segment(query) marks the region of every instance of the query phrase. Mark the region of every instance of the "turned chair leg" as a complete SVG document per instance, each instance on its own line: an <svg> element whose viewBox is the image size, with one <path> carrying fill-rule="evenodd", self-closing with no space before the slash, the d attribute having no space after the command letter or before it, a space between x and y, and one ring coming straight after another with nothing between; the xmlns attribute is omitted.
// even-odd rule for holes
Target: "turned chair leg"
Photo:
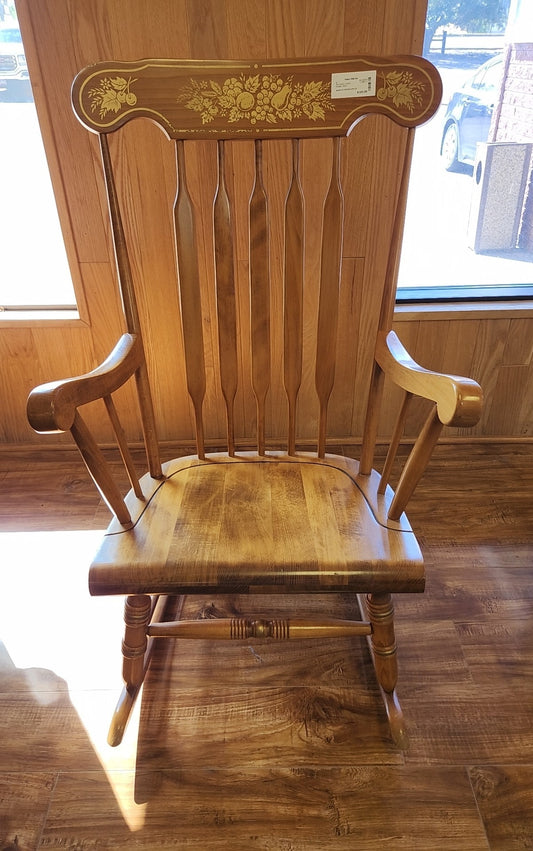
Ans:
<svg viewBox="0 0 533 851"><path fill-rule="evenodd" d="M126 599L124 612L125 630L124 639L122 644L124 688L117 704L111 723L108 736L108 743L112 746L116 746L122 741L123 735L137 696L145 677L146 670L147 630L152 615L152 604L151 597L146 595L132 595Z"/></svg>
<svg viewBox="0 0 533 851"><path fill-rule="evenodd" d="M144 659L147 647L147 629L151 614L151 598L146 595L127 596L124 612L125 632L122 645L123 665L123 679L128 690L138 689L144 680Z"/></svg>
<svg viewBox="0 0 533 851"><path fill-rule="evenodd" d="M372 628L372 632L369 642L376 674L386 708L393 740L397 746L404 750L408 749L408 739L404 724L403 715L395 690L397 682L398 673L396 647L394 628L394 609L391 595L387 593L367 594L365 605Z"/></svg>

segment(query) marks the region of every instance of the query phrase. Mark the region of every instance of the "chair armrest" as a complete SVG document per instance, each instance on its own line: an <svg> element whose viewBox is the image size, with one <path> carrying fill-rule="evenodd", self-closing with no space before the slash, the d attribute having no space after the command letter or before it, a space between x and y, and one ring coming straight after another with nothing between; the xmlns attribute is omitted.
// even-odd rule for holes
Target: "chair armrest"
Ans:
<svg viewBox="0 0 533 851"><path fill-rule="evenodd" d="M123 385L135 372L143 361L142 344L136 335L124 333L106 360L89 373L64 380L43 384L31 391L27 404L27 415L31 426L39 433L62 432L71 429L75 419L77 407L109 395Z"/></svg>
<svg viewBox="0 0 533 851"><path fill-rule="evenodd" d="M472 379L433 372L423 368L412 359L394 332L390 331L386 335L383 331L378 334L375 358L381 369L395 384L414 395L429 399L436 403L438 419L444 425L458 427L468 427L476 424L481 416L483 397L482 388Z"/></svg>

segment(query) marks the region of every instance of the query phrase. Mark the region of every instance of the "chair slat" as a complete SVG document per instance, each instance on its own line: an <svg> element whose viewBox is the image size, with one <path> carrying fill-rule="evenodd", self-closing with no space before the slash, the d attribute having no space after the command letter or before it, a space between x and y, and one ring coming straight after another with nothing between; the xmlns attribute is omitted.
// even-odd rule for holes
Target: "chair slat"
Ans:
<svg viewBox="0 0 533 851"><path fill-rule="evenodd" d="M288 431L288 454L295 454L296 430L296 405L302 377L303 316L304 238L304 202L299 173L299 141L293 139L292 176L285 207L285 258L284 281L284 383L288 401L289 416Z"/></svg>
<svg viewBox="0 0 533 851"><path fill-rule="evenodd" d="M384 494L389 483L392 470L404 429L405 423L413 395L411 392L405 392L401 408L397 418L387 454L381 475L380 482L377 493Z"/></svg>
<svg viewBox="0 0 533 851"><path fill-rule="evenodd" d="M341 140L337 138L333 142L333 156L331 180L324 206L320 291L317 334L317 349L315 379L317 393L319 401L319 419L318 456L323 457L325 452L327 409L334 381L336 352L338 310L341 267L343 208L343 197L340 179L340 164Z"/></svg>
<svg viewBox="0 0 533 851"><path fill-rule="evenodd" d="M187 185L185 161L184 142L179 140L176 143L178 186L174 210L175 233L180 302L185 354L187 385L194 409L195 417L197 452L200 458L205 457L203 419L202 411L206 388L204 348L199 274L197 256L196 234L193 208Z"/></svg>
<svg viewBox="0 0 533 851"><path fill-rule="evenodd" d="M228 445L228 453L233 456L235 451L234 430L234 401L238 384L237 339L235 285L233 257L233 241L230 203L226 187L225 177L224 142L218 140L218 180L214 206L214 223L217 307L221 386L226 406Z"/></svg>
<svg viewBox="0 0 533 851"><path fill-rule="evenodd" d="M262 166L262 143L258 139L255 143L255 180L250 202L250 285L252 372L252 382L257 408L257 445L259 454L265 454L265 403L270 384L271 364L270 331L270 282L267 219L267 197L263 183Z"/></svg>

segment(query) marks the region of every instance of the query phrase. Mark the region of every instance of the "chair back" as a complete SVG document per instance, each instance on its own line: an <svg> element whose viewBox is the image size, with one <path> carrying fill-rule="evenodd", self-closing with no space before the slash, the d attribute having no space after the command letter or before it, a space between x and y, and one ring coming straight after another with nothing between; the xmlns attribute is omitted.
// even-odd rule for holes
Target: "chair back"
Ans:
<svg viewBox="0 0 533 851"><path fill-rule="evenodd" d="M141 117L157 123L175 147L176 195L171 217L181 322L174 351L176 375L185 363L186 384L192 403L198 456L203 457L207 446L224 441L230 455L240 448L254 448L262 455L270 446L294 453L297 445L313 446L322 457L326 450L328 416L336 374L355 391L334 402L346 420L363 417L369 391L376 331L390 328L414 128L432 117L442 97L440 77L431 64L416 56L380 58L366 56L353 58L244 62L149 59L137 62L101 62L82 71L73 82L73 108L83 125L99 135L127 333L139 337L144 325L138 304L149 307L150 291L158 288L157 269L149 282L136 280L135 234L124 221L131 217L129 187L137 173L122 166L120 143L108 138ZM382 153L384 177L368 168L379 135L394 142L398 156L391 164ZM145 437L156 444L148 383L138 380ZM362 256L358 250L363 230L367 244L374 240L374 269L371 251ZM145 351L166 344L167 340L144 340ZM360 119L369 116L370 132L360 134ZM376 192L383 197L378 209L372 201ZM142 220L142 213L132 213L135 224ZM380 222L374 220L374 210L380 209Z"/></svg>

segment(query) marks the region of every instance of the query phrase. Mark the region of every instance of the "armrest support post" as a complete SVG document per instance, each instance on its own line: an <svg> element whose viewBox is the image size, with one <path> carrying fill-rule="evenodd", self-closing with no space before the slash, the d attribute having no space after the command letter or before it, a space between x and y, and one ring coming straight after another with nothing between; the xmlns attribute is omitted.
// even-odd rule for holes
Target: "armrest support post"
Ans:
<svg viewBox="0 0 533 851"><path fill-rule="evenodd" d="M424 425L406 462L392 502L388 514L389 520L399 520L399 519L415 489L426 467L443 426L439 419L436 406L432 410Z"/></svg>
<svg viewBox="0 0 533 851"><path fill-rule="evenodd" d="M120 492L113 478L110 473L109 468L101 450L96 443L78 411L76 411L74 421L71 432L92 478L105 501L120 523L125 526L132 525L131 517Z"/></svg>

